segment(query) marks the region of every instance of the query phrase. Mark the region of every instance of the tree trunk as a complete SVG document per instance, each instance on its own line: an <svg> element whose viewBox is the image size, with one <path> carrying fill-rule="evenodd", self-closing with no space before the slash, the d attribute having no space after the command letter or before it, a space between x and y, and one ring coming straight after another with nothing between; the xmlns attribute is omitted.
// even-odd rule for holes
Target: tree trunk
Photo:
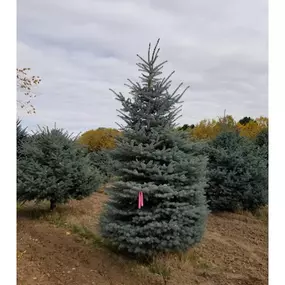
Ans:
<svg viewBox="0 0 285 285"><path fill-rule="evenodd" d="M53 199L51 199L50 202L50 211L53 211L56 207L56 201Z"/></svg>

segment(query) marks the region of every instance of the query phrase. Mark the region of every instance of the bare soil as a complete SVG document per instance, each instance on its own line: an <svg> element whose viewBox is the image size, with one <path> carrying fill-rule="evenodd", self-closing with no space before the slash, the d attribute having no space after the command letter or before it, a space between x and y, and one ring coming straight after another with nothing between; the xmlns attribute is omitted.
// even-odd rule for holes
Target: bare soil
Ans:
<svg viewBox="0 0 285 285"><path fill-rule="evenodd" d="M178 285L194 284L209 285L263 285L268 284L268 230L267 221L249 213L210 215L208 221L206 233L201 243L182 256L170 255L158 258L150 265L143 264L126 258L95 242L94 236L98 235L98 218L108 196L103 193L96 193L90 197L81 201L72 201L67 205L59 207L55 213L50 214L46 211L48 204L37 205L29 204L18 209L17 233L17 279L19 285L52 285L56 284L69 285L87 285L91 284L102 285L153 285L157 284ZM89 234L84 235L78 229L87 229Z"/></svg>

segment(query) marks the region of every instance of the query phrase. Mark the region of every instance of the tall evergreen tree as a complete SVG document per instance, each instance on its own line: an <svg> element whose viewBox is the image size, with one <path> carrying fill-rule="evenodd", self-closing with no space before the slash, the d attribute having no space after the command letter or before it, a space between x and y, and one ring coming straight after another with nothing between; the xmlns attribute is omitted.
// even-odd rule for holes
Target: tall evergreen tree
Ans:
<svg viewBox="0 0 285 285"><path fill-rule="evenodd" d="M122 105L119 117L125 122L125 126L121 126L124 135L118 139L117 147L113 152L113 157L116 162L115 169L120 181L116 182L109 190L110 199L101 217L101 229L102 235L121 250L140 256L151 256L159 252L183 251L201 240L204 230L206 217L208 212L206 204L204 189L206 185L206 160L204 156L199 155L195 144L189 142L185 133L174 130L181 106L176 107L187 88L181 94L177 93L182 83L172 92L168 91L171 85L170 77L173 73L165 78L160 78L163 66L165 62L157 63L159 50L158 41L152 52L149 44L147 60L137 55L140 61L137 65L142 73L140 83L135 83L130 80L128 85L132 98L126 98L120 93L113 92ZM137 200L143 196L143 207Z"/></svg>

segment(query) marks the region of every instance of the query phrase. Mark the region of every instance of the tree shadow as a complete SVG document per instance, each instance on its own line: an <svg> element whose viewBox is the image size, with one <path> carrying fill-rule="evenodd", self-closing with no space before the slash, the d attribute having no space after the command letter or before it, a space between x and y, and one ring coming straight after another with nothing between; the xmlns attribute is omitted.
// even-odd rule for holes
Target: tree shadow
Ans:
<svg viewBox="0 0 285 285"><path fill-rule="evenodd" d="M60 205L52 211L50 209L48 202L37 203L33 202L28 202L28 203L17 205L17 218L24 218L34 220L46 218L53 216L63 216L68 213L69 209L68 205Z"/></svg>

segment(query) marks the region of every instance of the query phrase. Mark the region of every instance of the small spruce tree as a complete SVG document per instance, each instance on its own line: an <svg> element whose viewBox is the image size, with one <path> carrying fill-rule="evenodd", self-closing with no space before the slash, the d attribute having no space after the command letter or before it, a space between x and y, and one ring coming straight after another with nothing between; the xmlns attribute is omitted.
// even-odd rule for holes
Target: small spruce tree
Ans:
<svg viewBox="0 0 285 285"><path fill-rule="evenodd" d="M178 116L181 106L177 107L184 92L177 94L181 84L172 92L168 91L171 85L170 77L172 73L167 78L160 78L162 68L165 62L157 63L159 50L158 41L152 53L149 45L147 60L138 55L141 62L137 64L142 74L140 78L142 83L133 83L130 79L128 84L132 98L126 98L120 93L115 93L116 97L122 104L119 117L125 122L125 126L121 126L124 135L118 139L117 147L113 152L115 169L119 179L108 191L110 198L102 215L100 223L102 235L120 250L139 256L152 256L160 252L167 252L184 251L199 241L203 234L208 211L206 204L204 189L206 185L206 160L204 156L199 155L195 144L190 143L185 133L177 131L175 122ZM138 196L141 191L144 196L144 206L138 209Z"/></svg>
<svg viewBox="0 0 285 285"><path fill-rule="evenodd" d="M71 199L82 199L97 190L100 184L100 174L91 164L90 157L86 154L87 150L81 146L66 132L60 129L53 129L43 128L32 136L22 145L21 158L17 166L17 198L19 202L22 202L34 200L38 201L49 200L51 211L55 208L57 203L64 203Z"/></svg>
<svg viewBox="0 0 285 285"><path fill-rule="evenodd" d="M240 136L239 132L228 131L224 131L211 141L206 149L208 156L208 174L209 178L207 190L207 197L211 211L225 211L248 210L254 210L261 206L266 205L268 200L268 183L267 162L262 154L262 150L255 145L250 139Z"/></svg>

